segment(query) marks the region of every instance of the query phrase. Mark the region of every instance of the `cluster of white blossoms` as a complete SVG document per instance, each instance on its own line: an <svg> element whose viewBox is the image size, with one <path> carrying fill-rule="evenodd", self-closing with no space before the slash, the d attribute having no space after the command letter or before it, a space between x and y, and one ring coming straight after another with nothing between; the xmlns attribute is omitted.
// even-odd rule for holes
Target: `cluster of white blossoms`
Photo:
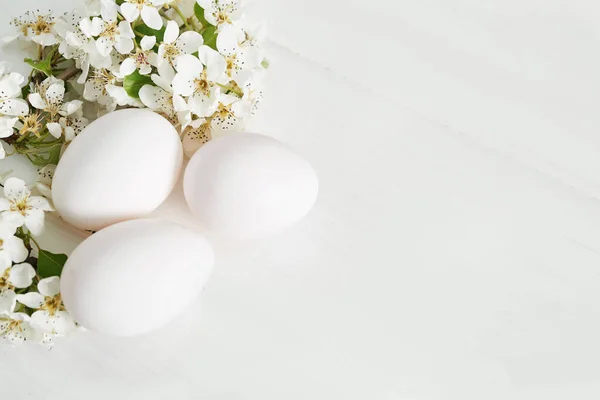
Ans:
<svg viewBox="0 0 600 400"><path fill-rule="evenodd" d="M245 18L241 0L197 0L189 16L181 10L183 0L87 0L81 13L72 12L58 17L37 12L15 20L19 35L8 38L26 40L39 44L41 53L46 56L48 48L54 49L52 55L42 57L41 62L63 60L63 65L56 63L59 72L48 71L60 79L72 79L73 90L80 92L74 98L98 104L95 117L122 107L147 107L168 118L181 133L185 151L189 156L207 141L228 131L242 131L244 119L252 114L262 97L261 80L268 65L261 46L265 33L261 26L252 24ZM65 115L65 109L59 112L63 120L52 120L51 134L55 136L60 131L71 138L75 132L67 128L71 126L81 127L81 120L70 121L81 117L73 104L69 104L71 113ZM13 118L1 124L7 126L14 122L14 116L0 110L5 115ZM35 103L29 103L40 110L41 100L36 96ZM69 60L73 63L71 67L64 67ZM23 106L16 113L26 110ZM57 83L51 80L47 86Z"/></svg>
<svg viewBox="0 0 600 400"><path fill-rule="evenodd" d="M28 341L51 344L54 337L68 334L76 329L76 325L68 312L64 308L59 290L60 282L57 269L54 276L50 276L57 260L50 261L50 253L41 254L34 237L42 233L44 226L45 212L54 210L48 200L41 196L34 196L24 182L11 176L4 184L4 198L0 198L0 343L18 345ZM51 263L50 268L43 263Z"/></svg>
<svg viewBox="0 0 600 400"><path fill-rule="evenodd" d="M66 334L77 328L62 302L59 291L59 276L67 256L53 254L38 247L35 237L44 230L44 213L53 210L50 201L52 176L66 147L93 119L119 108L148 108L166 117L180 133L185 153L190 156L206 142L227 132L242 131L246 118L254 113L262 97L261 82L268 65L261 43L266 35L264 29L245 18L242 0L81 0L79 10L60 15L35 11L13 20L14 35L2 39L3 44L22 40L36 48L36 55L24 60L32 69L28 77L9 71L5 64L0 63L0 159L16 154L26 157L39 169L35 189L41 196L34 196L22 180L12 177L4 183L4 198L0 198L0 339L16 345L25 341L51 342L54 336Z"/></svg>

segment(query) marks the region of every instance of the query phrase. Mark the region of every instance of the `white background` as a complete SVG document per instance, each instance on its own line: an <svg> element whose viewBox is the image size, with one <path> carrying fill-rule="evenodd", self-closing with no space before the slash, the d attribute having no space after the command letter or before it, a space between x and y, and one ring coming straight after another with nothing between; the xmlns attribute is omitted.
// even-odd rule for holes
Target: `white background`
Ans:
<svg viewBox="0 0 600 400"><path fill-rule="evenodd" d="M218 262L213 278L197 303L164 330L129 341L84 333L58 343L50 352L38 347L0 349L0 397L10 399L53 399L368 400L551 400L600 398L600 147L598 100L600 85L600 4L590 0L398 0L380 1L336 0L262 0L254 13L263 15L269 24L271 65L266 99L252 129L282 139L308 158L320 173L322 190L317 206L306 220L279 237L252 243L215 242ZM28 9L51 6L65 11L73 1L3 0L0 21L5 30L7 19ZM55 251L69 251L76 245L77 233L53 225L45 241ZM157 215L189 223L178 191Z"/></svg>

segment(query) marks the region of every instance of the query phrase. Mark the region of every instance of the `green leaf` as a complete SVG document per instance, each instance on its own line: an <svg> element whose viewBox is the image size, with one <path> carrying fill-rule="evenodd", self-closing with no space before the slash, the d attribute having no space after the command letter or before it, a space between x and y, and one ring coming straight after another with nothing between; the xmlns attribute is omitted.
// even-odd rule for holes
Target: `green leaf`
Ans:
<svg viewBox="0 0 600 400"><path fill-rule="evenodd" d="M55 254L45 250L39 249L39 253L37 267L37 273L41 278L45 278L55 276L60 276L63 268L67 260L67 255L63 254Z"/></svg>
<svg viewBox="0 0 600 400"><path fill-rule="evenodd" d="M27 57L24 61L24 62L31 66L34 69L43 73L47 76L52 76L53 74L50 60L46 59L46 60L39 61L28 58Z"/></svg>
<svg viewBox="0 0 600 400"><path fill-rule="evenodd" d="M52 164L57 165L59 161L60 157L61 147L62 149L62 144L58 144L52 147L51 147L48 153L47 165L48 164Z"/></svg>
<svg viewBox="0 0 600 400"><path fill-rule="evenodd" d="M135 98L139 98L139 92L142 87L147 84L153 84L152 80L149 76L141 75L137 70L133 73L125 77L123 82L123 86L129 96Z"/></svg>
<svg viewBox="0 0 600 400"><path fill-rule="evenodd" d="M163 26L160 30L156 30L151 28L144 24L140 24L134 28L135 31L146 36L155 36L158 43L162 42L164 38L164 34L167 26Z"/></svg>
<svg viewBox="0 0 600 400"><path fill-rule="evenodd" d="M213 49L217 51L217 47L216 45L218 33L217 32L217 27L213 26L209 26L204 32L202 35L204 40L204 45L208 46Z"/></svg>
<svg viewBox="0 0 600 400"><path fill-rule="evenodd" d="M57 144L49 148L49 150L40 155L36 154L29 155L31 162L36 166L43 167L49 164L58 164L60 156L60 152L62 147L62 143L57 143Z"/></svg>
<svg viewBox="0 0 600 400"><path fill-rule="evenodd" d="M194 13L199 22L202 24L202 27L206 27L211 25L208 22L205 18L205 10L197 3L195 3L194 8Z"/></svg>
<svg viewBox="0 0 600 400"><path fill-rule="evenodd" d="M124 0L116 0L116 4L120 6L121 5L126 1Z"/></svg>

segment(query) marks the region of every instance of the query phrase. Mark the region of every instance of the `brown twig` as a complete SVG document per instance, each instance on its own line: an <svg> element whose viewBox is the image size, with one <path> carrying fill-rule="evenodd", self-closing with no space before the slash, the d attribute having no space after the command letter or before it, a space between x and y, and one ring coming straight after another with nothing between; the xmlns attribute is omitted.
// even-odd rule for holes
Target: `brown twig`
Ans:
<svg viewBox="0 0 600 400"><path fill-rule="evenodd" d="M67 69L57 76L57 79L62 79L60 80L66 81L73 77L78 73L81 71L77 68L77 67L73 66Z"/></svg>

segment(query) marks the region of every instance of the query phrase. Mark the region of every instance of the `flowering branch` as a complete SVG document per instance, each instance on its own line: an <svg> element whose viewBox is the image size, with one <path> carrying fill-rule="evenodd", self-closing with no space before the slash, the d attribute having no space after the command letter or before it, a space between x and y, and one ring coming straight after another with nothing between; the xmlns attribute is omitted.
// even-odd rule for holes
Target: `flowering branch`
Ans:
<svg viewBox="0 0 600 400"><path fill-rule="evenodd" d="M178 5L179 0L87 0L84 14L72 12L57 17L37 11L12 20L16 34L4 41L17 40L38 44L37 57L24 59L32 69L27 79L0 63L0 160L8 155L20 154L28 158L39 170L35 188L42 196L33 195L24 182L10 177L4 184L4 198L0 198L0 339L15 345L29 340L49 343L53 337L66 334L75 329L75 325L62 303L58 289L59 276L67 256L50 253L42 249L35 238L43 229L45 212L54 211L50 205L52 176L66 146L95 118L120 108L147 108L164 116L179 130L186 155L190 156L207 141L231 131L242 131L245 120L255 112L262 97L261 81L268 65L261 44L265 34L263 28L246 21L240 0L196 0L193 15L186 15Z"/></svg>

